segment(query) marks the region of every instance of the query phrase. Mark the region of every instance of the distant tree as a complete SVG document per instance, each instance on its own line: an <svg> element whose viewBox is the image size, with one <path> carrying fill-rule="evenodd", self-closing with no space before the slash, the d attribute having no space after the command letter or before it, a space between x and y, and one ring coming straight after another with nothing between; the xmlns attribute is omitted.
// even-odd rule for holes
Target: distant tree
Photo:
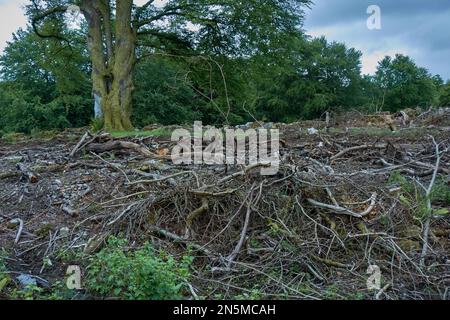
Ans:
<svg viewBox="0 0 450 320"><path fill-rule="evenodd" d="M438 94L435 82L429 73L425 68L418 67L410 57L398 54L393 59L390 57L385 57L378 65L375 77L375 84L379 87L383 106L385 110L395 111L409 107L425 107L436 104Z"/></svg>
<svg viewBox="0 0 450 320"><path fill-rule="evenodd" d="M41 41L37 41L37 36L29 33L24 30L20 29L13 36L13 40L8 43L0 59L0 73L3 81L11 81L29 90L30 94L40 97L43 102L48 102L52 100L56 97L56 81L48 67L48 61L46 55L50 53L46 44Z"/></svg>
<svg viewBox="0 0 450 320"><path fill-rule="evenodd" d="M291 67L263 84L261 90L265 93L259 101L259 111L265 114L274 121L288 121L297 119L301 117L308 118L320 117L328 109L343 109L355 106L361 103L361 86L360 63L361 53L353 48L347 48L344 44L328 41L323 37L299 43L295 64Z"/></svg>
<svg viewBox="0 0 450 320"><path fill-rule="evenodd" d="M450 81L447 81L447 83L441 87L439 101L439 105L442 106L446 106L446 107L450 106Z"/></svg>

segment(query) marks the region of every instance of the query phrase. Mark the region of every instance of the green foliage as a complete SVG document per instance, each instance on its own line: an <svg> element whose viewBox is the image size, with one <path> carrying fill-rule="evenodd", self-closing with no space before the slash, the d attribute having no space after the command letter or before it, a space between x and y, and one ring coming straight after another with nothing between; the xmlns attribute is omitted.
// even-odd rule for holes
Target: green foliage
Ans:
<svg viewBox="0 0 450 320"><path fill-rule="evenodd" d="M422 220L426 218L431 214L445 215L450 212L446 209L437 209L430 212L427 205L427 199L422 188L397 171L392 172L388 182L391 184L395 184L401 186L401 193L399 197L400 202L414 212L415 217ZM445 179L441 178L436 180L430 195L430 202L435 205L440 204L444 206L450 206L450 190Z"/></svg>
<svg viewBox="0 0 450 320"><path fill-rule="evenodd" d="M262 299L264 295L262 294L260 289L255 288L248 292L236 296L235 295L234 300L254 300L254 301Z"/></svg>
<svg viewBox="0 0 450 320"><path fill-rule="evenodd" d="M26 287L21 289L16 288L12 290L9 297L12 299L17 300L44 300L45 298L44 293L44 289L36 285L30 285Z"/></svg>
<svg viewBox="0 0 450 320"><path fill-rule="evenodd" d="M172 299L181 299L183 296L183 289L184 283L189 277L189 267L192 261L192 257L188 256L183 257L182 261L178 262L172 257L162 252L158 254L150 245L146 245L141 249L131 252L125 249L127 244L126 240L122 240L114 237L109 239L107 247L103 249L91 259L88 269L87 284L91 291L105 297L112 296L124 299L142 300L147 299L153 300Z"/></svg>
<svg viewBox="0 0 450 320"><path fill-rule="evenodd" d="M450 106L450 82L449 80L446 84L441 86L440 89L439 105L442 106Z"/></svg>
<svg viewBox="0 0 450 320"><path fill-rule="evenodd" d="M115 131L111 132L111 134L114 138L118 138L135 137L133 138L142 137L170 137L172 133L172 131L163 128L159 128L149 131Z"/></svg>
<svg viewBox="0 0 450 320"><path fill-rule="evenodd" d="M190 123L199 118L200 116L196 110L201 102L187 82L183 80L182 69L178 66L163 59L157 58L152 58L144 61L137 66L135 73L135 82L134 107L132 115L133 123L140 128L153 123L158 123L166 125L187 123L186 122Z"/></svg>
<svg viewBox="0 0 450 320"><path fill-rule="evenodd" d="M419 219L425 219L429 214L426 203L426 199L422 191L419 186L397 171L392 172L388 182L391 184L395 184L401 187L401 192L399 196L399 199L402 204L413 212L415 217Z"/></svg>
<svg viewBox="0 0 450 320"><path fill-rule="evenodd" d="M450 207L450 188L446 179L442 178L436 180L435 184L431 193L431 201L434 203L438 203L443 205L444 206Z"/></svg>
<svg viewBox="0 0 450 320"><path fill-rule="evenodd" d="M104 125L104 122L102 118L93 118L90 123L91 130L94 132L98 132L102 130Z"/></svg>
<svg viewBox="0 0 450 320"><path fill-rule="evenodd" d="M379 96L382 97L385 110L394 111L409 107L426 107L437 104L438 92L435 82L431 76L425 68L418 67L410 57L397 54L393 60L391 57L386 57L379 63L376 74L374 79L379 91Z"/></svg>
<svg viewBox="0 0 450 320"><path fill-rule="evenodd" d="M71 47L57 41L44 42L30 30L24 30L20 29L14 34L13 41L8 43L0 60L0 74L2 81L0 85L0 130L7 132L18 132L29 133L33 130L48 130L82 126L87 124L91 115L92 105L89 70L89 64L86 55L84 38L80 35L73 31L65 30L75 40Z"/></svg>
<svg viewBox="0 0 450 320"><path fill-rule="evenodd" d="M10 144L14 144L20 141L22 141L26 139L26 137L24 134L20 133L6 133L2 135L2 142L4 142Z"/></svg>
<svg viewBox="0 0 450 320"><path fill-rule="evenodd" d="M283 121L287 122L301 118L314 118L319 117L326 111L332 109L341 110L343 106L352 107L361 103L360 96L360 84L361 80L360 71L360 61L361 53L352 48L348 48L342 44L334 42L329 43L324 37L306 41L302 41L298 43L297 53L292 65L289 70L284 70L280 75L267 79L267 83L261 83L261 92L265 92L259 101L257 109L259 114L275 121Z"/></svg>
<svg viewBox="0 0 450 320"><path fill-rule="evenodd" d="M4 260L6 256L6 252L2 249L0 252L0 295L1 295L3 290L7 287L11 280L9 274L6 273L7 271L6 265Z"/></svg>
<svg viewBox="0 0 450 320"><path fill-rule="evenodd" d="M240 124L253 120L289 122L320 117L328 110L339 112L353 108L371 112L383 109L393 111L408 107L450 104L450 82L445 83L439 76L432 77L426 69L418 67L411 58L399 54L394 58L387 57L380 62L375 76L361 75L361 53L340 43L328 41L324 38L308 38L301 29L304 7L311 1L241 1L227 0L220 3L226 10L213 10L211 4L218 4L215 0L188 1L173 0L170 5L180 5L185 14L167 17L167 22L156 28L150 25L142 28L137 40L137 62L134 69L134 81L132 121L139 129L154 122L166 125L191 123L195 120L201 120L206 124ZM42 32L57 34L70 42L55 38L42 40L31 28L17 31L0 59L0 135L11 132L28 133L90 125L94 131L99 131L103 126L102 120L92 120L93 103L90 59L85 36L87 29L85 23L78 28L70 28L66 24L62 14L56 14L38 24ZM146 19L165 9L150 5L145 10L133 6L133 15ZM27 14L31 17L48 5L68 4L66 0L39 1L43 8L27 7Z"/></svg>

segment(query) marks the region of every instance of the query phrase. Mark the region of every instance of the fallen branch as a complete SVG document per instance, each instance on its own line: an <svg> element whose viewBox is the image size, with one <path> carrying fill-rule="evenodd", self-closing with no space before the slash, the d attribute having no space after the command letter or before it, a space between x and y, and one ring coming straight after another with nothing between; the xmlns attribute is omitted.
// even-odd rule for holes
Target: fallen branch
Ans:
<svg viewBox="0 0 450 320"><path fill-rule="evenodd" d="M10 221L11 224L15 225L19 225L19 228L16 235L14 243L17 244L18 244L19 241L22 233L23 232L24 224L23 220L19 218L18 218Z"/></svg>
<svg viewBox="0 0 450 320"><path fill-rule="evenodd" d="M349 268L350 266L330 259L326 259L313 255L311 255L311 258L316 261L322 263L323 263L331 267L342 268Z"/></svg>
<svg viewBox="0 0 450 320"><path fill-rule="evenodd" d="M231 180L237 177L244 176L254 169L264 167L270 167L270 164L257 163L257 164L250 165L244 168L244 170L240 171L225 177L219 180L217 184L222 184Z"/></svg>
<svg viewBox="0 0 450 320"><path fill-rule="evenodd" d="M186 239L168 231L157 227L154 227L154 232L164 237L174 241L175 242L182 243L195 249L198 251L202 252L207 256L213 259L216 255L211 251L203 246L200 245L192 242Z"/></svg>
<svg viewBox="0 0 450 320"><path fill-rule="evenodd" d="M356 146L344 149L335 155L330 158L331 161L335 160L341 157L347 153L354 151L363 150L370 148L383 149L387 146L383 144L377 145L369 145L365 144L365 145Z"/></svg>
<svg viewBox="0 0 450 320"><path fill-rule="evenodd" d="M0 180L6 179L14 177L18 177L22 175L18 172L3 172L5 173L0 173Z"/></svg>
<svg viewBox="0 0 450 320"><path fill-rule="evenodd" d="M242 230L241 233L239 241L236 246L232 252L226 259L228 261L227 266L227 268L230 268L235 259L239 253L245 240L246 235L250 220L250 216L252 212L251 205L250 203L247 208L247 210L244 225Z"/></svg>
<svg viewBox="0 0 450 320"><path fill-rule="evenodd" d="M39 180L38 176L32 171L24 165L20 163L18 165L17 163L17 168L22 174L22 176L26 177L29 182L33 183L33 184L38 182Z"/></svg>
<svg viewBox="0 0 450 320"><path fill-rule="evenodd" d="M233 264L235 259L239 253L245 240L250 220L250 217L253 210L252 209L252 205L256 205L257 202L259 202L261 196L262 190L262 183L259 188L260 190L259 195L257 196L255 201L253 201L253 199L254 185L253 185L249 196L250 200L247 206L246 216L245 219L243 229L242 229L239 241L234 249L228 257L226 258L227 262L227 269L230 269L231 265Z"/></svg>
<svg viewBox="0 0 450 320"><path fill-rule="evenodd" d="M111 168L118 171L123 174L128 183L130 182L130 181L127 175L124 171L124 170L119 167L119 166L109 162L104 159L99 155L93 152L91 152L91 154L99 159L106 164Z"/></svg>
<svg viewBox="0 0 450 320"><path fill-rule="evenodd" d="M106 225L109 226L110 226L114 224L118 221L125 215L129 212L137 205L143 202L142 201L142 200L133 203L127 206L128 207L124 210L115 218Z"/></svg>
<svg viewBox="0 0 450 320"><path fill-rule="evenodd" d="M123 149L132 150L140 154L145 157L159 157L148 149L137 144L132 142L122 141L110 141L105 143L94 143L87 146L86 149L91 152L98 153L102 153L115 150L121 150Z"/></svg>
<svg viewBox="0 0 450 320"><path fill-rule="evenodd" d="M172 178L187 174L193 174L193 172L191 171L182 171L184 172L179 172L162 178L150 180L141 180L127 183L127 185L145 184L149 184L161 182L168 180Z"/></svg>
<svg viewBox="0 0 450 320"><path fill-rule="evenodd" d="M86 132L82 137L75 147L73 149L69 155L70 158L74 157L77 152L81 149L86 140L90 137L90 133L88 132Z"/></svg>
<svg viewBox="0 0 450 320"><path fill-rule="evenodd" d="M386 290L390 287L391 283L387 283L384 287L380 289L378 293L376 294L375 298L376 300L380 300L383 293L385 293Z"/></svg>
<svg viewBox="0 0 450 320"><path fill-rule="evenodd" d="M430 182L428 188L425 189L425 194L427 207L428 211L428 215L424 225L423 236L423 245L420 257L420 266L423 267L425 263L425 258L427 254L428 248L428 244L429 232L432 214L431 197L431 193L433 189L439 169L441 157L439 149L439 146L436 141L434 137L430 136L435 146L436 161L431 181Z"/></svg>
<svg viewBox="0 0 450 320"><path fill-rule="evenodd" d="M189 192L196 195L196 196L205 197L220 197L232 194L236 192L238 190L236 189L230 189L232 190L227 190L220 192L215 192L217 193L211 192L202 191L196 190L190 190Z"/></svg>
<svg viewBox="0 0 450 320"><path fill-rule="evenodd" d="M193 223L193 221L203 214L207 212L209 209L209 204L207 199L205 198L203 198L201 207L198 208L191 212L187 217L186 222L188 230L190 229Z"/></svg>
<svg viewBox="0 0 450 320"><path fill-rule="evenodd" d="M357 218L361 218L367 215L374 209L376 202L377 197L377 193L373 193L370 199L370 203L367 209L360 213L355 212L339 205L331 205L319 202L315 200L311 199L308 198L307 201L312 205L323 209L327 209L336 213L339 214L347 215L352 216Z"/></svg>

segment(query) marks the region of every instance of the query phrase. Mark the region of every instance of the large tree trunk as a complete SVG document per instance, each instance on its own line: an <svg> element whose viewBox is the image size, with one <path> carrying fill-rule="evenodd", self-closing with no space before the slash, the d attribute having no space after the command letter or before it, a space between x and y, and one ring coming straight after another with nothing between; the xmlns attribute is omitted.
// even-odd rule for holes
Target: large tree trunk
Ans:
<svg viewBox="0 0 450 320"><path fill-rule="evenodd" d="M131 113L133 85L133 68L135 60L135 34L132 28L131 21L132 0L116 0L116 33L114 64L112 70L113 78L111 92L109 93L108 100L105 111L105 127L122 130L129 130L133 128L130 120Z"/></svg>
<svg viewBox="0 0 450 320"><path fill-rule="evenodd" d="M108 0L85 0L83 6L89 28L88 33L88 40L92 64L93 94L101 98L101 104L104 120L105 130L116 131L129 130L133 128L130 118L131 114L133 85L133 68L135 60L135 32L132 27L131 20L132 0L116 0L115 40L113 45L113 32L111 26L111 12Z"/></svg>

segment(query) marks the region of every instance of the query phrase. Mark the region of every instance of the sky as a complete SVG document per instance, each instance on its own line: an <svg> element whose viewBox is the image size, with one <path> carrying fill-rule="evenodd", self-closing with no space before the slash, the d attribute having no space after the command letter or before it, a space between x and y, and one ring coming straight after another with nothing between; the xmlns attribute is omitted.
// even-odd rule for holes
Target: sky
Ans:
<svg viewBox="0 0 450 320"><path fill-rule="evenodd" d="M418 65L426 68L433 74L440 74L445 80L450 78L450 0L314 0L313 10L307 10L306 15L305 28L308 34L315 36L325 35L327 39L342 42L363 52L362 63L362 71L366 74L371 74L376 70L377 62L387 55L392 56L397 53L406 54L413 58ZM370 5L376 5L380 8L381 30L368 30L367 21L371 15L366 12Z"/></svg>
<svg viewBox="0 0 450 320"><path fill-rule="evenodd" d="M445 80L450 78L450 0L313 0L314 4L311 10L306 10L305 29L309 35L314 36L324 35L327 39L346 43L350 47L354 47L362 52L362 73L367 74L374 74L378 61L387 55L393 56L397 53L407 54L413 58L419 66L426 67L433 74L440 74ZM26 23L22 7L28 0L0 0L0 53L6 45L6 42L11 40L11 34L20 27L24 27ZM376 5L380 8L381 30L369 30L367 26L367 20L372 15L367 13L367 8L371 5ZM134 0L138 5L146 0Z"/></svg>

